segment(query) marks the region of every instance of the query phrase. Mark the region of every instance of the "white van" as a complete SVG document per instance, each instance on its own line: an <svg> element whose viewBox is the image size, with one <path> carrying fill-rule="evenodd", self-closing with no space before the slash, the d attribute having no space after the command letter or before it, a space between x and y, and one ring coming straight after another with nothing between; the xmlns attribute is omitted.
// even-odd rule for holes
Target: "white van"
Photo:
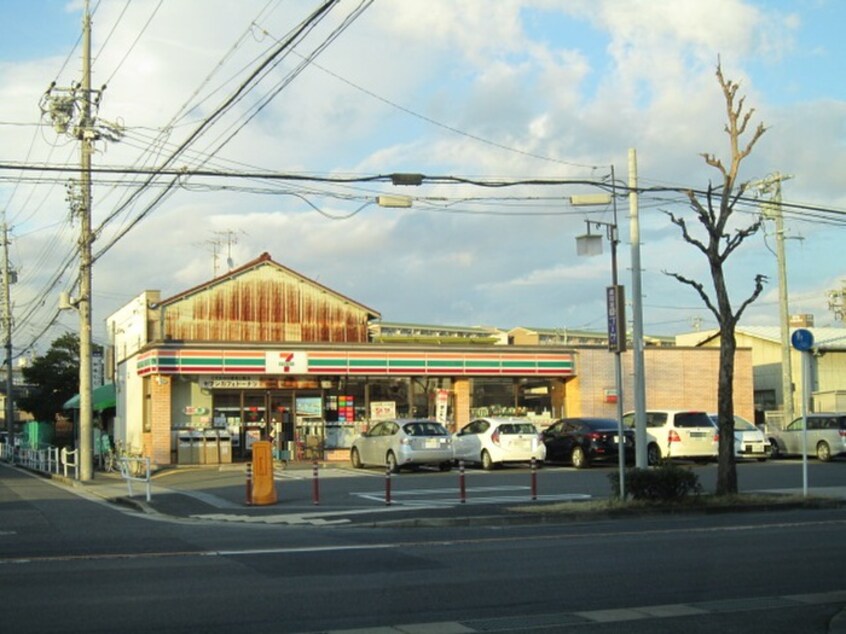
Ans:
<svg viewBox="0 0 846 634"><path fill-rule="evenodd" d="M688 458L696 460L715 460L718 455L718 433L706 412L685 410L646 410L647 449L648 465L657 465L662 459L679 458ZM623 425L635 429L635 412L629 412L623 415Z"/></svg>

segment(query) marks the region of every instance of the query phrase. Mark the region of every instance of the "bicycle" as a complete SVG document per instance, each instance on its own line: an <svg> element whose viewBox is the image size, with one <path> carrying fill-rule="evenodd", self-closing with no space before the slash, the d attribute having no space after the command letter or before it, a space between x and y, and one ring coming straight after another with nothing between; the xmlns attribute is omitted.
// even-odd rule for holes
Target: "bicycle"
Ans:
<svg viewBox="0 0 846 634"><path fill-rule="evenodd" d="M103 454L103 470L108 473L121 471L121 462L124 461L128 474L134 476L142 476L145 469L140 453L133 452L125 448L122 443L117 442L115 448L111 448Z"/></svg>

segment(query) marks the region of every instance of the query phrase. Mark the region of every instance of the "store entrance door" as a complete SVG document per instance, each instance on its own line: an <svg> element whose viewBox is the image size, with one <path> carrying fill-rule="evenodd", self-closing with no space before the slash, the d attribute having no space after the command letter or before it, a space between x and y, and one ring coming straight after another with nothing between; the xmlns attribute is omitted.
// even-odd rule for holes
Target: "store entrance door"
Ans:
<svg viewBox="0 0 846 634"><path fill-rule="evenodd" d="M268 409L270 413L270 423L269 436L273 444L274 454L275 459L287 461L292 460L294 455L294 445L295 437L292 411L294 395L292 391L275 391L267 393Z"/></svg>
<svg viewBox="0 0 846 634"><path fill-rule="evenodd" d="M281 460L303 460L322 459L325 444L326 426L324 415L323 397L321 392L297 390L282 390L267 392L267 410L270 416L268 434L273 443L277 458Z"/></svg>

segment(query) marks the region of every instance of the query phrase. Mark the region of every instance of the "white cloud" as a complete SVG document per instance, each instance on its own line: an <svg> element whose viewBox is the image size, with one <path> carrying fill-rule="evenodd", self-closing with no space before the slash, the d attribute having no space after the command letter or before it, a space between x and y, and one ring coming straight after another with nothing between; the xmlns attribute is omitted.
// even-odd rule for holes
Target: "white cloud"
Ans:
<svg viewBox="0 0 846 634"><path fill-rule="evenodd" d="M843 163L844 100L833 85L828 99L800 97L808 72L832 57L836 42L817 41L826 55L812 56L800 47L823 14L805 5L780 14L761 1L633 0L407 0L374 4L316 60L283 90L207 165L235 170L263 168L277 171L368 175L404 171L476 177L603 178L613 162L619 182L627 179L627 149L636 147L641 185L676 184L703 188L718 175L703 163L700 152L728 153L724 104L713 72L718 57L769 130L742 170L747 179L778 171L795 175L785 186L785 198L846 208L838 166ZM237 238L230 251L236 267L266 251L276 260L382 312L385 320L475 324L603 327L603 290L609 279L610 258L576 259L574 241L588 216L568 208L564 199L576 191L561 187L486 189L453 184L389 190L419 198L411 210L386 210L366 205L383 185L289 184L309 202L293 196L250 193L245 188L269 188L268 182L226 181L231 190L177 191L126 235L95 266L96 329L106 314L145 288L160 288L167 296L209 279L213 272L212 242L230 230ZM122 66L122 58L158 2L135 0L101 52L123 3L100 3L94 22L95 86L109 80L98 115L127 126L127 137L120 143L98 143L95 165L132 165L186 102L193 106L142 164L154 165L233 92L277 38L283 37L317 3L299 0L267 15L262 1L164 3ZM43 186L0 184L0 202L7 205L22 284L15 289L17 307L34 301L75 243L78 224L69 225L64 174L48 196ZM660 209L686 210L679 197L642 195L641 210L646 321L660 331L687 328L692 315L711 319L694 293L661 273L668 269L707 279L704 258L683 242ZM54 56L7 63L0 43L0 122L37 122L39 99L65 60ZM824 309L815 294L840 277L836 271L819 274L818 254L836 246L840 228L802 221L789 214L788 228L805 234L806 244L790 261L802 306ZM76 143L49 130L3 125L0 161L78 162ZM293 54L175 165L198 164L301 59ZM774 272L773 260L756 237L732 268L732 289L742 298L754 271ZM154 187L106 227L94 246L105 245L163 190ZM129 188L95 186L95 225L114 212ZM620 277L630 287L627 201L619 200ZM358 2L344 1L309 39L312 46ZM78 50L58 79L63 87L79 77ZM68 14L67 51L77 38L78 13ZM748 319L772 320L764 302ZM778 86L765 81L761 71L778 70ZM560 212L558 216L528 215L539 211ZM492 200L494 196L544 200ZM789 84L800 90L786 99ZM222 272L228 254L218 255ZM61 284L71 284L73 267Z"/></svg>

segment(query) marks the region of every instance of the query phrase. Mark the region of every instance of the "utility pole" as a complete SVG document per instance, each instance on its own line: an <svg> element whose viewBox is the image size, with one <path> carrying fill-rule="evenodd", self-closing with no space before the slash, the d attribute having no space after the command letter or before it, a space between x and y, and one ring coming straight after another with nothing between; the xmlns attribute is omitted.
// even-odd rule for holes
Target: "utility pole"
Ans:
<svg viewBox="0 0 846 634"><path fill-rule="evenodd" d="M833 312L835 319L839 321L844 321L844 315L846 315L846 280L841 282L841 288L838 290L834 290L828 291L828 309Z"/></svg>
<svg viewBox="0 0 846 634"><path fill-rule="evenodd" d="M794 398L789 320L789 310L786 263L785 249L784 245L785 237L782 208L782 196L781 185L782 181L790 179L791 175L784 175L777 173L749 184L761 193L771 193L771 199L762 205L764 217L774 220L776 231L776 253L778 272L779 294L779 314L781 346L782 394L783 426L789 424L794 418Z"/></svg>
<svg viewBox="0 0 846 634"><path fill-rule="evenodd" d="M640 258L639 206L637 192L638 183L636 150L630 147L628 155L628 179L629 193L631 254L632 278L633 346L634 398L636 467L642 469L648 467L647 449L645 375L643 325L642 298L642 274Z"/></svg>
<svg viewBox="0 0 846 634"><path fill-rule="evenodd" d="M92 242L91 219L92 201L91 160L94 142L101 137L92 114L92 96L96 97L93 106L98 106L102 90L91 91L91 18L89 8L89 0L85 0L82 24L82 81L69 88L58 88L53 83L44 96L41 106L43 114L51 118L54 129L59 133L68 134L80 142L80 191L78 197L72 190L69 197L72 210L80 216L79 255L80 259L79 282L79 298L65 304L60 303L60 308L76 307L80 317L79 351L79 419L78 423L79 479L83 481L92 480L93 474L92 356L91 302L92 298Z"/></svg>
<svg viewBox="0 0 846 634"><path fill-rule="evenodd" d="M3 253L3 292L4 300L3 321L5 333L6 364L6 389L5 410L6 426L10 443L14 433L14 403L12 365L12 331L11 298L10 288L12 281L12 273L9 263L9 251L8 230L5 220L2 225Z"/></svg>
<svg viewBox="0 0 846 634"><path fill-rule="evenodd" d="M81 113L77 136L81 143L81 191L82 197L79 246L80 250L80 293L78 305L80 321L80 362L79 381L80 387L79 442L80 480L85 481L91 480L93 476L92 350L91 290L92 286L91 219L91 156L93 152L93 141L96 135L91 119L91 23L88 0L85 0L83 20L83 55Z"/></svg>

